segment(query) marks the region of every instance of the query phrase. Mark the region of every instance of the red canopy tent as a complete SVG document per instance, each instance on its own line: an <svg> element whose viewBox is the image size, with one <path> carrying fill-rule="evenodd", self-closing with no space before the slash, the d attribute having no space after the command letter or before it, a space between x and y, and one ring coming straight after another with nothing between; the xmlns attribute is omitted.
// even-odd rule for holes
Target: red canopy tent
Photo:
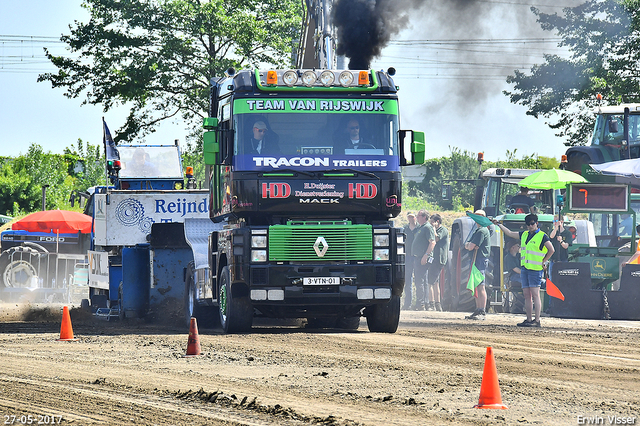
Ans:
<svg viewBox="0 0 640 426"><path fill-rule="evenodd" d="M24 230L32 232L78 233L76 232L86 233L90 233L92 225L92 217L78 212L65 210L48 210L46 211L41 211L30 214L12 224L12 230Z"/></svg>

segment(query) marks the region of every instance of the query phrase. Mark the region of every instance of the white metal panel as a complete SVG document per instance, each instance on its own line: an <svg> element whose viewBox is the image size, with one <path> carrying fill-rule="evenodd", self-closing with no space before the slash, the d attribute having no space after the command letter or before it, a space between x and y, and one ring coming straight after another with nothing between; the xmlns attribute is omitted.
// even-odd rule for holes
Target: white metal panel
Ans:
<svg viewBox="0 0 640 426"><path fill-rule="evenodd" d="M109 267L108 258L109 256L107 252L89 251L89 287L101 289L109 290Z"/></svg>
<svg viewBox="0 0 640 426"><path fill-rule="evenodd" d="M99 215L96 210L96 244L104 246L131 246L147 242L147 236L150 232L152 223L175 222L182 223L187 218L209 218L209 209L208 190L185 190L183 191L113 191L101 196L105 197L103 207L104 214L101 220L105 223L99 224ZM101 201L96 199L97 204Z"/></svg>

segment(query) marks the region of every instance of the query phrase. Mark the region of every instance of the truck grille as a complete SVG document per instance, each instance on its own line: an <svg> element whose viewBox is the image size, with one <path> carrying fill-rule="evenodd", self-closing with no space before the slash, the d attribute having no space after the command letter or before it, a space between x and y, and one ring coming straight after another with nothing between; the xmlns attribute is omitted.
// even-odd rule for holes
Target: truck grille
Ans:
<svg viewBox="0 0 640 426"><path fill-rule="evenodd" d="M333 225L317 225L304 224L300 225L274 225L269 228L268 239L269 261L289 261L293 262L304 261L363 261L372 260L372 227L368 225L337 224ZM314 248L317 242L320 252L324 249L325 243L320 241L322 236L326 242L326 252L320 257Z"/></svg>

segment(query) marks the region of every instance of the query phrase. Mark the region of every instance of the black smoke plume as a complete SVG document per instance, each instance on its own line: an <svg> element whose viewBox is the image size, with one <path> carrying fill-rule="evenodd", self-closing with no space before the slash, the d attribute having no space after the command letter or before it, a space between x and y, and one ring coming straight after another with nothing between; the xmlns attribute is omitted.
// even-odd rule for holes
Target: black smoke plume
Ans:
<svg viewBox="0 0 640 426"><path fill-rule="evenodd" d="M407 26L409 9L413 7L412 2L401 0L336 0L333 6L333 20L337 29L338 41L337 54L350 58L349 69L368 69L373 58L379 56L382 50L388 43L392 37Z"/></svg>

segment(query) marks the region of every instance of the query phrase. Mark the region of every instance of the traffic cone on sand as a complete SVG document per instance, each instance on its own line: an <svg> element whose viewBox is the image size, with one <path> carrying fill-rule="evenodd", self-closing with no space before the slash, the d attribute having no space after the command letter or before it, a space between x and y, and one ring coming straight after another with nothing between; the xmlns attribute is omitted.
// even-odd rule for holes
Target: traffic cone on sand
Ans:
<svg viewBox="0 0 640 426"><path fill-rule="evenodd" d="M497 373L492 347L487 347L486 356L478 405L475 405L474 408L487 409L506 409L509 408L502 404L502 402Z"/></svg>
<svg viewBox="0 0 640 426"><path fill-rule="evenodd" d="M76 341L79 339L74 338L70 316L68 307L64 305L63 309L63 313L61 325L60 338L56 341Z"/></svg>
<svg viewBox="0 0 640 426"><path fill-rule="evenodd" d="M188 344L186 354L182 357L189 357L201 355L201 349L198 332L197 325L197 321L195 317L191 317L190 322L189 335L188 340Z"/></svg>

